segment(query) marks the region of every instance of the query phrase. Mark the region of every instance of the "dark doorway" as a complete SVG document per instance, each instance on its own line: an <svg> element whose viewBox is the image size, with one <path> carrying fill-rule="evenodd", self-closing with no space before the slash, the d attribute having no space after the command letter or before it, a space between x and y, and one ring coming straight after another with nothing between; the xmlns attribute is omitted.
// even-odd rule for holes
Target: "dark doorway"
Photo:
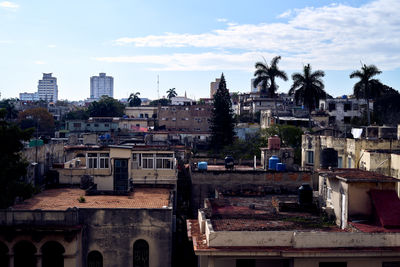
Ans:
<svg viewBox="0 0 400 267"><path fill-rule="evenodd" d="M148 267L149 265L149 247L148 243L144 240L138 240L134 243L133 252L133 267Z"/></svg>
<svg viewBox="0 0 400 267"><path fill-rule="evenodd" d="M114 191L118 191L125 192L128 190L128 175L129 177L128 170L128 159L115 159L114 162Z"/></svg>
<svg viewBox="0 0 400 267"><path fill-rule="evenodd" d="M64 258L63 254L65 251L64 247L59 243L54 241L50 241L45 243L42 247L42 267L52 267L56 266L59 267L63 267L64 265Z"/></svg>
<svg viewBox="0 0 400 267"><path fill-rule="evenodd" d="M14 247L14 267L36 267L36 255L35 257L36 251L37 251L35 246L30 242L26 241L19 241Z"/></svg>
<svg viewBox="0 0 400 267"><path fill-rule="evenodd" d="M102 254L98 251L91 251L88 255L87 266L90 267L103 267L103 259Z"/></svg>

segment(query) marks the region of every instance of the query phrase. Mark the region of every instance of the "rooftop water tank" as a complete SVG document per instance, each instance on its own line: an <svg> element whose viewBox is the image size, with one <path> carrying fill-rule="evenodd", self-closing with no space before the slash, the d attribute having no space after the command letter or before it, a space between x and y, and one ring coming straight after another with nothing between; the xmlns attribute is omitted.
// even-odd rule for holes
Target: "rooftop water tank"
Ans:
<svg viewBox="0 0 400 267"><path fill-rule="evenodd" d="M299 204L302 205L308 205L312 204L313 200L313 191L310 185L306 183L301 185L298 190L298 196Z"/></svg>
<svg viewBox="0 0 400 267"><path fill-rule="evenodd" d="M207 162L199 162L198 165L198 170L202 170L206 171L207 169Z"/></svg>
<svg viewBox="0 0 400 267"><path fill-rule="evenodd" d="M234 160L232 156L228 155L229 156L226 156L224 160L225 162L225 168L228 169L233 169L234 167Z"/></svg>
<svg viewBox="0 0 400 267"><path fill-rule="evenodd" d="M326 149L322 149L320 156L320 167L324 169L328 168L329 167L337 167L338 165L338 153L335 149L331 148L324 148Z"/></svg>
<svg viewBox="0 0 400 267"><path fill-rule="evenodd" d="M280 148L280 138L277 136L273 136L268 138L268 149L271 150L279 150Z"/></svg>
<svg viewBox="0 0 400 267"><path fill-rule="evenodd" d="M276 166L278 162L279 163L280 162L279 158L275 155L274 155L270 157L269 160L268 169L271 170L276 170Z"/></svg>
<svg viewBox="0 0 400 267"><path fill-rule="evenodd" d="M277 163L276 166L276 171L282 171L280 172L286 171L286 164L284 163Z"/></svg>

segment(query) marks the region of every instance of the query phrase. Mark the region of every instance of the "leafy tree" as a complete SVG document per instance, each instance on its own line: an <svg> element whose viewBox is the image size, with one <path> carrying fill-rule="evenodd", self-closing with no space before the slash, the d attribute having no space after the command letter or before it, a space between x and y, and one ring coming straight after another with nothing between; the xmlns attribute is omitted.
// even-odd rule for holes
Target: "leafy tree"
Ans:
<svg viewBox="0 0 400 267"><path fill-rule="evenodd" d="M77 110L71 111L64 116L64 120L85 120L89 119L88 109L79 109Z"/></svg>
<svg viewBox="0 0 400 267"><path fill-rule="evenodd" d="M141 100L139 96L141 94L138 92L134 93L131 93L128 99L129 106L132 107L136 106L140 106L142 101Z"/></svg>
<svg viewBox="0 0 400 267"><path fill-rule="evenodd" d="M276 78L280 78L286 81L288 80L287 75L284 71L280 70L277 65L281 57L276 55L271 61L269 67L266 62L257 62L255 65L256 70L254 74L256 78L254 81L253 86L256 87L261 84L262 92L267 93L269 97L274 98L275 110L279 120L276 100L277 96L277 91L278 87L275 81Z"/></svg>
<svg viewBox="0 0 400 267"><path fill-rule="evenodd" d="M227 91L224 75L222 73L220 81L219 86L214 96L213 101L213 107L210 122L210 127L212 136L211 139L211 144L215 151L220 151L221 148L225 146L233 143L234 133L234 122L232 105L228 89Z"/></svg>
<svg viewBox="0 0 400 267"><path fill-rule="evenodd" d="M34 108L23 111L19 113L18 120L21 128L24 129L32 128L36 128L38 134L47 134L51 135L54 131L55 125L54 119L52 114L48 112L46 108L38 107L39 108Z"/></svg>
<svg viewBox="0 0 400 267"><path fill-rule="evenodd" d="M173 97L176 97L177 95L175 88L172 88L166 91L167 95L167 98L170 99Z"/></svg>
<svg viewBox="0 0 400 267"><path fill-rule="evenodd" d="M260 147L267 147L267 139L262 136L259 131L252 134L248 134L245 136L245 140L237 139L230 145L225 146L222 150L220 157L222 158L227 155L231 155L235 159L253 159L254 155L260 158L261 154Z"/></svg>
<svg viewBox="0 0 400 267"><path fill-rule="evenodd" d="M373 114L372 119L374 119L374 115L381 124L397 125L400 124L400 116L399 118L400 110L400 95L398 91L388 86L382 85L384 90L383 95L376 99L374 103L374 110Z"/></svg>
<svg viewBox="0 0 400 267"><path fill-rule="evenodd" d="M21 158L20 152L23 148L23 144L22 141L28 141L32 134L33 129L25 130L21 130L17 125L10 123L5 120L6 116L6 112L3 108L0 112L0 136L1 140L5 140L0 147L0 208L4 209L12 205L17 197L27 198L31 196L33 189L32 185L25 183L22 178L26 175L26 170L28 163Z"/></svg>
<svg viewBox="0 0 400 267"><path fill-rule="evenodd" d="M92 102L89 106L88 109L89 116L94 117L121 117L125 114L124 113L125 106L117 100L111 97L107 96L102 96L100 100Z"/></svg>
<svg viewBox="0 0 400 267"><path fill-rule="evenodd" d="M325 98L326 94L324 90L324 84L322 78L325 74L323 71L319 70L312 72L310 64L306 64L303 69L303 73L295 73L292 75L293 83L289 91L289 95L294 95L294 97L296 104L302 103L308 109L309 115L309 128L311 128L311 111L315 109L319 104L319 100Z"/></svg>
<svg viewBox="0 0 400 267"><path fill-rule="evenodd" d="M150 106L158 106L159 103L162 106L167 106L172 102L168 99L163 98L161 99L154 100L149 103Z"/></svg>
<svg viewBox="0 0 400 267"><path fill-rule="evenodd" d="M354 95L358 98L356 99L363 98L367 101L367 111L368 125L370 125L371 119L370 121L369 100L371 99L375 99L380 96L383 92L383 86L378 79L371 79L382 72L374 65L368 65L364 64L361 69L355 71L350 74L350 78L358 78L361 80L354 85Z"/></svg>
<svg viewBox="0 0 400 267"><path fill-rule="evenodd" d="M5 99L1 101L0 102L0 108L4 108L6 111L6 120L10 121L16 119L18 116L18 112L15 107L14 102L17 100L13 99Z"/></svg>

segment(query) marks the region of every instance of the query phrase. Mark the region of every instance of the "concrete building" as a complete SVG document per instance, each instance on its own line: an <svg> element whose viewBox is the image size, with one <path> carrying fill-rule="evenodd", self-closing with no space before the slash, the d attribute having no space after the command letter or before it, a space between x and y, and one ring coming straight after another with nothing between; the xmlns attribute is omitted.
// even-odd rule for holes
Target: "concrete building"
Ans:
<svg viewBox="0 0 400 267"><path fill-rule="evenodd" d="M188 98L185 96L175 96L177 97L173 97L169 100L171 100L171 105L191 105L196 104L196 101L192 100L193 99Z"/></svg>
<svg viewBox="0 0 400 267"><path fill-rule="evenodd" d="M210 97L211 99L215 96L214 95L218 89L220 81L220 78L216 78L215 81L210 83Z"/></svg>
<svg viewBox="0 0 400 267"><path fill-rule="evenodd" d="M400 148L400 140L385 139L376 137L368 139L365 138L357 139L329 136L307 134L302 136L302 168L317 170L320 168L320 157L322 149L327 148L334 148L338 153L338 168L360 168L360 160L362 160L364 150L388 149L399 150Z"/></svg>
<svg viewBox="0 0 400 267"><path fill-rule="evenodd" d="M17 204L6 210L0 210L0 266L9 267L40 267L63 267L106 266L114 267L125 266L147 266L151 267L166 266L171 266L173 223L173 204L171 197L170 190L166 188L137 188L125 195L92 195L79 188L60 188L45 190L32 198Z"/></svg>
<svg viewBox="0 0 400 267"><path fill-rule="evenodd" d="M136 107L126 107L125 110L125 115L129 118L157 118L158 107L144 106L140 106Z"/></svg>
<svg viewBox="0 0 400 267"><path fill-rule="evenodd" d="M325 174L328 180L337 180L331 184L330 198L334 199L332 209L334 218L333 222L320 215L312 202L300 204L297 195L278 193L267 193L261 189L256 190L226 191L215 190L215 199L205 199L203 208L198 210L197 220L187 220L188 236L193 243L193 249L198 258L198 267L250 266L297 267L354 267L359 266L378 267L397 266L400 262L400 221L398 217L400 200L392 193L396 179L363 172L359 173L342 170L337 175L333 173ZM324 189L320 190L320 197L325 200ZM391 205L394 216L384 206ZM360 214L371 215L360 220Z"/></svg>
<svg viewBox="0 0 400 267"><path fill-rule="evenodd" d="M114 81L112 76L106 76L106 73L99 73L99 76L92 76L90 79L90 99L95 99L95 100L99 99L104 95L111 97L113 97L114 89L113 84L114 86L113 81Z"/></svg>
<svg viewBox="0 0 400 267"><path fill-rule="evenodd" d="M38 92L31 93L25 92L23 93L19 93L19 100L22 101L38 101L40 100Z"/></svg>
<svg viewBox="0 0 400 267"><path fill-rule="evenodd" d="M158 119L160 127L165 127L166 130L171 131L198 132L209 132L209 120L211 117L211 112L212 106L208 105L194 105L184 106L179 105L175 106L160 106L158 112L159 114Z"/></svg>
<svg viewBox="0 0 400 267"><path fill-rule="evenodd" d="M39 80L38 85L38 91L39 99L42 100L49 102L56 102L58 99L58 90L57 79L56 77L52 77L52 73L43 73L43 77L42 80Z"/></svg>

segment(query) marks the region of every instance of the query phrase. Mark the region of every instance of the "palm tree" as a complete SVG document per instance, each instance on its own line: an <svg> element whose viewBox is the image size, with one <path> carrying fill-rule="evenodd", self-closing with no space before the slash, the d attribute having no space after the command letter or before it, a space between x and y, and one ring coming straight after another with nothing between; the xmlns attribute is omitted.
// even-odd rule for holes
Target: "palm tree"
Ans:
<svg viewBox="0 0 400 267"><path fill-rule="evenodd" d="M350 78L358 78L361 80L354 85L354 95L358 98L356 99L363 98L366 100L367 106L367 113L368 125L370 125L370 119L369 100L374 99L380 96L383 92L383 84L377 79L372 79L372 77L381 73L381 71L374 65L368 65L364 64L360 70L353 71L350 75Z"/></svg>
<svg viewBox="0 0 400 267"><path fill-rule="evenodd" d="M136 93L131 93L128 99L129 106L131 107L136 106L140 106L141 104L141 100L139 96L141 94L138 92Z"/></svg>
<svg viewBox="0 0 400 267"><path fill-rule="evenodd" d="M288 80L287 75L284 71L280 70L277 65L281 57L276 55L271 61L269 67L266 62L257 62L255 65L256 70L254 74L256 78L253 83L253 87L261 86L261 93L268 93L269 97L274 98L274 102L277 119L279 122L279 117L276 100L277 96L276 92L278 87L275 81L275 78L280 78L286 81Z"/></svg>
<svg viewBox="0 0 400 267"><path fill-rule="evenodd" d="M167 98L170 99L173 97L176 97L177 95L175 88L172 88L166 91L167 95Z"/></svg>
<svg viewBox="0 0 400 267"><path fill-rule="evenodd" d="M305 65L302 73L295 73L292 75L293 83L289 91L290 96L294 95L294 97L296 104L302 103L308 109L309 115L309 128L311 128L311 111L316 108L319 104L319 100L326 97L326 93L324 90L324 84L322 78L325 74L323 71L319 70L312 72L310 64Z"/></svg>

